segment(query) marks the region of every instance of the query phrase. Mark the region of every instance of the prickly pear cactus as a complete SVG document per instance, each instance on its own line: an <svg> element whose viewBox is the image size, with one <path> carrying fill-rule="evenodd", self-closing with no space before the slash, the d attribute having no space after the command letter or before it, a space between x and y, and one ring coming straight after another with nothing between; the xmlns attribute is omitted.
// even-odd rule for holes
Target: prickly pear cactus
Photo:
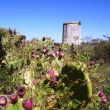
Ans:
<svg viewBox="0 0 110 110"><path fill-rule="evenodd" d="M66 85L64 86L70 87L68 86L72 85L69 91L74 93L73 94L71 97L72 101L72 110L77 110L82 108L86 106L89 100L92 95L92 87L91 82L88 75L87 71L84 69L86 68L85 65L80 62L78 65L78 63L70 64L66 64L62 69L62 73L65 77L64 76L63 83ZM76 103L79 102L81 103Z"/></svg>

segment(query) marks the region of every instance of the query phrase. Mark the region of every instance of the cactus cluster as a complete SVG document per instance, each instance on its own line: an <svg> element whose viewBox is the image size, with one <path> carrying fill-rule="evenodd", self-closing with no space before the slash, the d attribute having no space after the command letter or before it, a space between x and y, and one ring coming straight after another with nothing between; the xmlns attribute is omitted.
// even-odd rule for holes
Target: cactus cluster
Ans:
<svg viewBox="0 0 110 110"><path fill-rule="evenodd" d="M43 38L42 40L38 40L34 39L30 41L26 41L26 37L23 35L16 34L16 32L10 29L5 31L1 30L0 33L0 41L1 53L5 52L4 57L0 56L0 93L4 95L0 97L0 103L1 103L0 107L2 106L8 110L18 110L18 108L20 108L19 110L24 110L23 107L27 110L35 109L36 107L42 110L52 110L56 109L61 110L77 110L85 107L91 98L92 94L92 85L88 75L87 69L85 64L80 62L75 56L77 56L77 54L73 46L71 47L67 46L67 47L60 45L55 45L53 41L52 40L47 38ZM18 85L22 85L19 88ZM14 103L14 108L13 106Z"/></svg>

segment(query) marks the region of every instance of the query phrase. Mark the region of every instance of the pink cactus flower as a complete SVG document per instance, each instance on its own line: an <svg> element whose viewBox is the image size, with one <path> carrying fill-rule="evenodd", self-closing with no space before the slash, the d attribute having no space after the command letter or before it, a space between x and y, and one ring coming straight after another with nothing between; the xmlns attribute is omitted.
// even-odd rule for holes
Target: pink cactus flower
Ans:
<svg viewBox="0 0 110 110"><path fill-rule="evenodd" d="M53 70L49 70L48 73L48 74L50 77L54 77L55 75Z"/></svg>
<svg viewBox="0 0 110 110"><path fill-rule="evenodd" d="M14 94L10 96L10 99L12 104L16 104L18 101L18 96L15 94Z"/></svg>
<svg viewBox="0 0 110 110"><path fill-rule="evenodd" d="M98 94L99 97L103 97L105 95L103 91L99 91Z"/></svg>
<svg viewBox="0 0 110 110"><path fill-rule="evenodd" d="M48 74L50 77L52 82L56 82L57 80L57 78L53 70L49 70L48 73Z"/></svg>
<svg viewBox="0 0 110 110"><path fill-rule="evenodd" d="M105 92L100 91L99 90L98 95L101 99L102 103L106 104L107 102L107 98L105 94L103 93Z"/></svg>
<svg viewBox="0 0 110 110"><path fill-rule="evenodd" d="M23 106L25 110L32 110L33 104L32 99L27 99L22 102L22 106Z"/></svg>
<svg viewBox="0 0 110 110"><path fill-rule="evenodd" d="M42 51L44 54L47 54L49 50L48 49L47 47L44 47Z"/></svg>
<svg viewBox="0 0 110 110"><path fill-rule="evenodd" d="M58 57L60 52L58 51L56 51L56 56Z"/></svg>
<svg viewBox="0 0 110 110"><path fill-rule="evenodd" d="M55 75L53 78L52 76L52 81L55 82L57 81L57 77Z"/></svg>
<svg viewBox="0 0 110 110"><path fill-rule="evenodd" d="M23 97L25 94L25 87L23 86L19 86L17 92L17 93L20 98L24 98Z"/></svg>
<svg viewBox="0 0 110 110"><path fill-rule="evenodd" d="M106 104L107 103L107 99L102 97L101 100L102 98L102 103Z"/></svg>
<svg viewBox="0 0 110 110"><path fill-rule="evenodd" d="M7 104L7 98L4 96L0 96L0 106L6 106Z"/></svg>

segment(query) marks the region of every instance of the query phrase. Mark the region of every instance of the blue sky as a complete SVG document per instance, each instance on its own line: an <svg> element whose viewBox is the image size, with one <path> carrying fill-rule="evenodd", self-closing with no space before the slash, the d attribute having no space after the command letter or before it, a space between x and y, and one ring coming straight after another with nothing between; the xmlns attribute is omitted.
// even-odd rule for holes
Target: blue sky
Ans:
<svg viewBox="0 0 110 110"><path fill-rule="evenodd" d="M107 34L110 35L110 0L0 0L0 27L9 28L16 28L16 30L22 34L26 35L27 39L32 39L33 37L37 37L39 38L43 36L47 36L51 37L57 42L61 42L62 40L62 32L63 22L77 21L81 21L82 25L81 26L81 34L82 38L85 38L87 36L91 36L91 38L97 38L102 37L103 34Z"/></svg>

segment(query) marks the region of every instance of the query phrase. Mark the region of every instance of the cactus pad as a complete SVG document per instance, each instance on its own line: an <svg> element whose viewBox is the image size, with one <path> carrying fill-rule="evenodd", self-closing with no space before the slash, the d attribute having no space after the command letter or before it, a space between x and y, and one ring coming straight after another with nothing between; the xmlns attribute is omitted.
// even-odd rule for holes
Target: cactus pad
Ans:
<svg viewBox="0 0 110 110"><path fill-rule="evenodd" d="M77 109L81 107L81 106L84 107L88 102L90 98L92 95L92 86L90 80L88 76L88 74L83 68L82 70L83 66L79 66L79 65L77 66L73 64L66 64L62 69L62 74L66 77L64 77L63 81L65 84L65 86L70 87L68 86L72 85L69 91L74 93L73 94L71 97L73 101L73 109L71 110L75 109L73 110L79 110ZM80 104L79 104L80 106L78 106L74 108L76 102L74 103L75 99L76 100L80 102L82 103ZM84 105L82 106L83 101L84 103Z"/></svg>

